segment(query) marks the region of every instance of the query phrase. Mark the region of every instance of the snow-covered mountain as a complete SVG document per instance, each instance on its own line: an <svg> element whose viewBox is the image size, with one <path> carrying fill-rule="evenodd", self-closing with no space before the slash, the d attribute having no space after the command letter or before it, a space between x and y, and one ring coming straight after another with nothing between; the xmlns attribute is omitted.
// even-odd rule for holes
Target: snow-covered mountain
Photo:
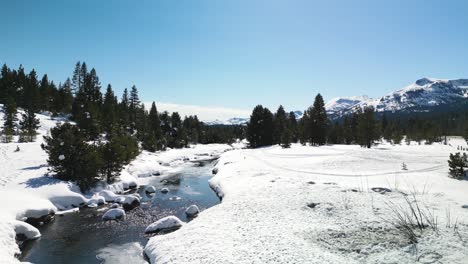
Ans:
<svg viewBox="0 0 468 264"><path fill-rule="evenodd" d="M333 117L339 117L353 112L360 108L367 106L373 106L377 112L420 111L427 111L432 107L447 105L465 101L468 100L468 79L462 79L450 80L430 78L423 78L418 80L414 83L394 92L377 99L369 98L365 96L345 98L337 98L333 99L326 104L327 113Z"/></svg>
<svg viewBox="0 0 468 264"><path fill-rule="evenodd" d="M210 125L246 125L249 120L249 118L243 118L235 117L223 121L218 119L211 121L204 121L205 124Z"/></svg>
<svg viewBox="0 0 468 264"><path fill-rule="evenodd" d="M325 108L327 112L328 115L338 115L341 113L358 104L368 102L374 100L366 96L355 96L351 97L340 97L334 98L329 101L325 104Z"/></svg>

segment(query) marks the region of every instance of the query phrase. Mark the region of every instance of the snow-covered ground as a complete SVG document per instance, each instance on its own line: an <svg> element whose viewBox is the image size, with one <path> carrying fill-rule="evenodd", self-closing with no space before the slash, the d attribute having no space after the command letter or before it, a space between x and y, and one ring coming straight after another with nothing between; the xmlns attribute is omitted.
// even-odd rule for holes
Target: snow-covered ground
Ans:
<svg viewBox="0 0 468 264"><path fill-rule="evenodd" d="M449 145L408 145L395 146L383 144L371 149L343 145L312 147L295 144L289 149L283 149L277 146L251 150L235 150L223 154L217 165L219 173L209 182L223 198L222 203L200 213L197 219L186 224L173 233L152 237L144 249L152 263L468 263L468 208L463 208L468 202L468 181L449 179L447 161L449 153L456 152L458 145L467 146L463 140L451 137ZM405 196L413 205L416 198L423 214L438 222L436 231L429 227L420 232L416 231L418 244L411 244L403 231L394 227L396 215L392 208L399 212L407 211L408 207ZM407 166L407 170L402 170L403 161Z"/></svg>
<svg viewBox="0 0 468 264"><path fill-rule="evenodd" d="M53 213L89 204L93 206L104 199L96 194L104 188L117 193L134 184L145 184L147 177L153 174L163 175L174 173L183 166L193 161L200 161L206 159L211 159L232 148L232 146L222 144L202 145L191 146L190 148L170 150L156 153L143 152L129 165L123 169L120 181L110 186L102 186L82 195L73 183L57 180L47 176L47 155L41 148L42 136L47 134L50 129L55 126L59 119L52 120L49 115L38 115L40 123L39 135L36 142L30 143L0 143L0 259L0 263L14 263L19 262L14 256L20 252L15 240L16 235L15 231L22 233L28 238L34 238L38 236L34 227L18 222L23 221L27 218L38 218ZM244 144L234 144L234 147L242 147ZM21 150L16 152L17 145ZM0 113L0 121L4 117Z"/></svg>

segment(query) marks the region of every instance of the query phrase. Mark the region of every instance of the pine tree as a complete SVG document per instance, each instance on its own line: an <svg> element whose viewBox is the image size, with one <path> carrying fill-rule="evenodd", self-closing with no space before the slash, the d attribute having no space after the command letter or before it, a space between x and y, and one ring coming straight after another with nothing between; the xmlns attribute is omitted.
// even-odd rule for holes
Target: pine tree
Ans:
<svg viewBox="0 0 468 264"><path fill-rule="evenodd" d="M464 131L464 132L463 136L465 140L467 143L468 145L468 126L467 126Z"/></svg>
<svg viewBox="0 0 468 264"><path fill-rule="evenodd" d="M296 114L295 113L291 111L288 116L288 127L291 133L291 140L293 143L297 143L299 139L298 128L298 122L296 118Z"/></svg>
<svg viewBox="0 0 468 264"><path fill-rule="evenodd" d="M289 127L284 127L286 128L282 131L281 138L281 143L282 148L290 148L291 145L292 135L291 131Z"/></svg>
<svg viewBox="0 0 468 264"><path fill-rule="evenodd" d="M327 134L326 130L328 123L328 118L326 113L325 106L323 98L320 94L317 94L312 108L309 114L310 116L311 128L310 143L317 145L324 145L326 142L326 134Z"/></svg>
<svg viewBox="0 0 468 264"><path fill-rule="evenodd" d="M392 123L392 133L391 137L392 143L397 145L401 144L401 143L403 139L403 134L401 130L400 125L399 123Z"/></svg>
<svg viewBox="0 0 468 264"><path fill-rule="evenodd" d="M286 113L282 105L280 105L277 110L277 111L274 116L274 125L272 133L273 133L273 143L276 144L282 144L282 141L281 141L284 131L287 127L287 118Z"/></svg>
<svg viewBox="0 0 468 264"><path fill-rule="evenodd" d="M25 111L29 111L36 112L40 110L40 100L39 88L37 79L37 75L34 69L33 69L28 75L26 79L23 84L23 89L24 99L22 100L23 104L22 107L25 108Z"/></svg>
<svg viewBox="0 0 468 264"><path fill-rule="evenodd" d="M302 143L308 142L313 145L324 145L326 142L326 140L328 121L323 99L321 95L317 94L315 98L314 104L305 111L302 119L302 132L303 134L301 138Z"/></svg>
<svg viewBox="0 0 468 264"><path fill-rule="evenodd" d="M3 110L4 114L4 121L2 133L3 138L3 142L8 143L12 141L15 134L15 132L17 117L16 118L17 109L15 100L11 97L7 97Z"/></svg>
<svg viewBox="0 0 468 264"><path fill-rule="evenodd" d="M361 146L368 148L370 148L379 137L376 123L375 118L374 107L365 107L364 110L358 109L357 116L358 114L358 141Z"/></svg>
<svg viewBox="0 0 468 264"><path fill-rule="evenodd" d="M118 111L117 112L118 106L117 98L114 94L114 93L110 84L108 84L106 92L104 98L104 100L102 108L103 114L103 131L108 135L109 135L117 129L118 123L117 117Z"/></svg>
<svg viewBox="0 0 468 264"><path fill-rule="evenodd" d="M66 123L58 126L50 130L50 136L44 136L44 143L40 146L49 154L48 163L51 167L55 177L59 179L75 181L82 191L89 189L99 178L103 164L98 146L91 145L85 142L86 139L77 126Z"/></svg>
<svg viewBox="0 0 468 264"><path fill-rule="evenodd" d="M153 102L148 115L148 126L146 135L143 141L143 148L149 151L153 152L157 150L162 150L164 146L162 138L161 123L159 115L156 107L155 102Z"/></svg>
<svg viewBox="0 0 468 264"><path fill-rule="evenodd" d="M22 119L19 124L20 124L20 134L19 141L22 142L33 142L35 139L37 134L37 130L39 127L39 120L35 115L34 111L31 109L27 109L22 115Z"/></svg>
<svg viewBox="0 0 468 264"><path fill-rule="evenodd" d="M458 152L455 154L450 154L448 162L449 168L449 170L451 177L459 179L463 178L465 172L465 168L468 167L468 158L466 153L462 153L464 154L462 155Z"/></svg>
<svg viewBox="0 0 468 264"><path fill-rule="evenodd" d="M129 123L131 131L131 134L135 132L137 128L137 124L138 112L140 108L140 102L137 89L135 85L133 86L132 86L128 103L129 109Z"/></svg>
<svg viewBox="0 0 468 264"><path fill-rule="evenodd" d="M47 111L51 109L50 105L51 101L51 89L47 74L45 74L42 78L40 83L39 90L39 109L45 111Z"/></svg>
<svg viewBox="0 0 468 264"><path fill-rule="evenodd" d="M76 93L82 89L84 82L85 75L82 74L81 63L78 61L75 66L75 68L73 72L72 81L72 92L75 93Z"/></svg>
<svg viewBox="0 0 468 264"><path fill-rule="evenodd" d="M121 101L119 105L119 113L121 126L128 132L130 133L130 129L129 106L129 99L128 90L129 89L125 88L121 98Z"/></svg>
<svg viewBox="0 0 468 264"><path fill-rule="evenodd" d="M270 145L274 144L273 143L273 115L268 108L265 108L261 105L257 105L254 109L250 117L250 121L247 128L247 138L249 142L249 146L253 148Z"/></svg>
<svg viewBox="0 0 468 264"><path fill-rule="evenodd" d="M101 146L101 150L103 165L103 174L107 182L107 183L111 183L119 176L121 171L123 167L127 162L127 151L122 143L126 141L127 139L121 135L111 134L108 139L108 142Z"/></svg>
<svg viewBox="0 0 468 264"><path fill-rule="evenodd" d="M56 113L60 113L67 114L71 113L73 101L73 97L71 80L68 78L64 83L63 85L59 83L59 87L55 97L54 96L53 105L53 111Z"/></svg>
<svg viewBox="0 0 468 264"><path fill-rule="evenodd" d="M12 96L10 90L13 85L12 84L12 73L10 69L8 68L6 64L3 64L2 68L0 72L0 104L4 104L9 96L9 95Z"/></svg>

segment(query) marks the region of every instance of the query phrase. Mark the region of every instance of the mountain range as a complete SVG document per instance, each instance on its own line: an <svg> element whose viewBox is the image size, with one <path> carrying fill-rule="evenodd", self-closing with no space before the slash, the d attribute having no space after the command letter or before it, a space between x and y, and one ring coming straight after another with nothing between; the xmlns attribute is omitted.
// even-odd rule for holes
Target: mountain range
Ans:
<svg viewBox="0 0 468 264"><path fill-rule="evenodd" d="M456 79L452 80L432 78L422 78L401 89L378 98L370 98L366 96L338 97L332 99L325 104L325 108L329 117L335 119L351 114L361 108L372 106L378 112L402 113L423 112L440 111L441 108L450 109L460 105L468 106L468 79ZM247 123L250 118L231 118L225 121L217 120L205 123L212 125L218 124L231 125L242 125ZM297 119L302 118L303 112L301 111L294 111Z"/></svg>

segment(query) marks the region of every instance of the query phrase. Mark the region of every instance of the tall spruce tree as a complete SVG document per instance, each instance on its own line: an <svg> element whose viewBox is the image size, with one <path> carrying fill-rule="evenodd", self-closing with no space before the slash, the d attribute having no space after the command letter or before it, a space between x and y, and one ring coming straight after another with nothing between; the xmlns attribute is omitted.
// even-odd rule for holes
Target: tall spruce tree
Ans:
<svg viewBox="0 0 468 264"><path fill-rule="evenodd" d="M104 100L102 108L103 116L103 123L102 121L103 131L108 135L109 135L116 131L118 128L118 122L117 118L118 112L118 102L110 84L108 84L105 95L104 96Z"/></svg>
<svg viewBox="0 0 468 264"><path fill-rule="evenodd" d="M15 134L17 117L16 118L17 108L16 103L14 99L11 96L7 98L3 108L4 118L3 128L2 132L3 142L8 143L12 141Z"/></svg>
<svg viewBox="0 0 468 264"><path fill-rule="evenodd" d="M371 148L371 147L379 137L378 127L375 118L375 113L373 107L365 107L364 110L358 109L357 115L358 117L358 142L362 147Z"/></svg>
<svg viewBox="0 0 468 264"><path fill-rule="evenodd" d="M273 143L273 115L268 108L265 108L261 105L257 105L254 109L250 117L250 120L247 127L247 138L250 147L255 148L263 146L272 145Z"/></svg>
<svg viewBox="0 0 468 264"><path fill-rule="evenodd" d="M328 124L328 118L326 113L325 106L323 98L319 93L315 98L314 104L309 113L310 121L310 143L314 145L325 145L327 138L326 140L327 131L326 131Z"/></svg>
<svg viewBox="0 0 468 264"><path fill-rule="evenodd" d="M292 110L288 115L288 125L289 129L291 132L291 140L293 143L297 143L299 139L298 130L298 122L296 116L296 115Z"/></svg>
<svg viewBox="0 0 468 264"><path fill-rule="evenodd" d="M22 142L33 142L35 139L37 134L37 130L39 127L39 120L32 109L25 109L25 111L22 115L22 119L19 124L20 126L19 141Z"/></svg>
<svg viewBox="0 0 468 264"><path fill-rule="evenodd" d="M130 92L130 95L128 103L129 109L128 108L129 114L129 123L131 131L131 134L135 132L137 128L137 123L138 113L140 109L140 101L138 93L138 91L135 85L133 85Z"/></svg>
<svg viewBox="0 0 468 264"><path fill-rule="evenodd" d="M51 89L47 74L44 74L44 75L41 80L39 88L39 109L45 111L47 111L51 109L50 105L51 103Z"/></svg>
<svg viewBox="0 0 468 264"><path fill-rule="evenodd" d="M274 125L272 133L273 133L273 143L276 144L282 144L282 136L284 132L287 128L287 116L285 111L282 105L280 105L274 115Z"/></svg>

